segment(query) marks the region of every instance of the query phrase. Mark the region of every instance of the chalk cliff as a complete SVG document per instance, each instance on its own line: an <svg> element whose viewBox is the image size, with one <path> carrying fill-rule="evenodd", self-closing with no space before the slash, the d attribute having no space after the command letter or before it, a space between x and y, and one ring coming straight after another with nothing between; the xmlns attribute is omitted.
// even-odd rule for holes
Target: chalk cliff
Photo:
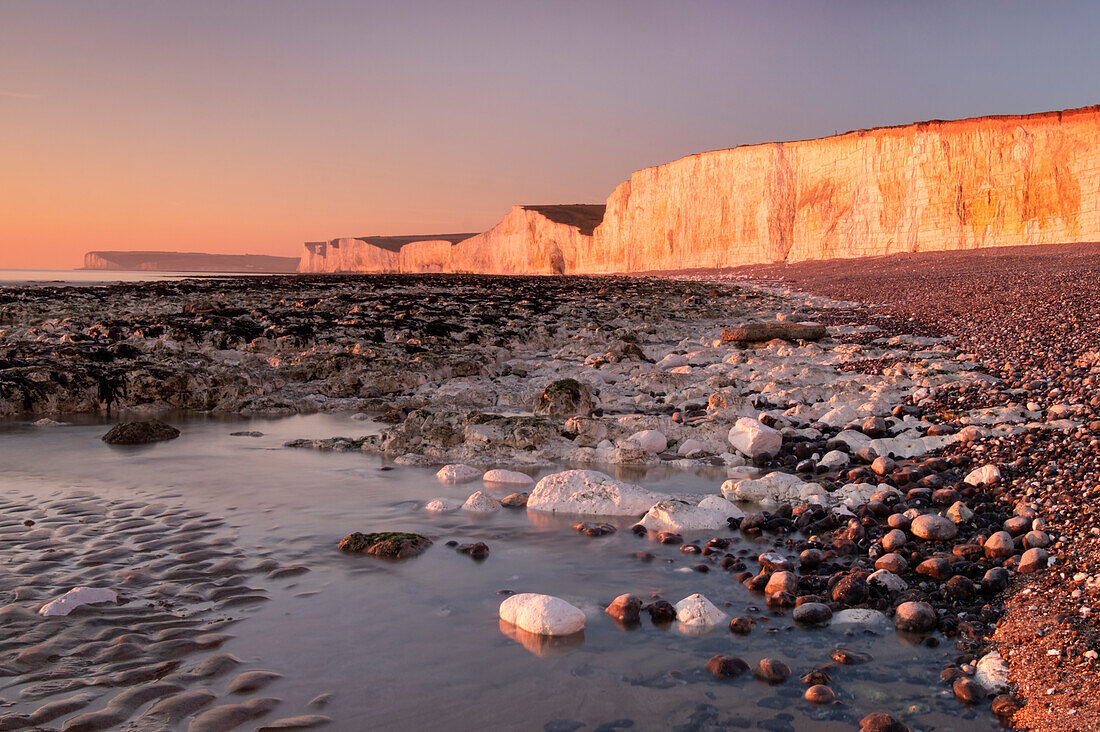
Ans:
<svg viewBox="0 0 1100 732"><path fill-rule="evenodd" d="M594 228L563 223L540 210L556 207L515 207L495 228L469 239L394 253L403 268L380 270L372 263L356 271L472 271L498 273L598 273L724 267L753 263L868 256L907 252L1100 240L1100 106L1060 112L928 122L858 131L816 140L762 144L703 153L637 172L613 191ZM303 256L302 271L333 271L318 269Z"/></svg>

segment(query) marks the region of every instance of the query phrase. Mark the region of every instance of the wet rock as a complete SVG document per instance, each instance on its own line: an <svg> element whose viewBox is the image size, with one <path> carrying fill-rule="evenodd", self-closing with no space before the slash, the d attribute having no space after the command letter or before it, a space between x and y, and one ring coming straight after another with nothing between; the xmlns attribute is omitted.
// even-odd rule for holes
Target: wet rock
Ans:
<svg viewBox="0 0 1100 732"><path fill-rule="evenodd" d="M986 693L984 689L973 681L965 677L963 677L954 681L952 688L955 697L961 702L965 704L977 704L986 698Z"/></svg>
<svg viewBox="0 0 1100 732"><path fill-rule="evenodd" d="M442 482L456 484L471 482L482 477L483 473L481 470L475 467L463 464L451 464L443 467L436 473L436 477Z"/></svg>
<svg viewBox="0 0 1100 732"><path fill-rule="evenodd" d="M121 423L116 425L101 438L105 443L116 445L138 445L178 438L180 434L179 430L157 419L152 419L144 421L138 421Z"/></svg>
<svg viewBox="0 0 1100 732"><path fill-rule="evenodd" d="M866 601L869 591L866 579L862 576L849 574L842 577L834 586L831 593L833 601L847 606L858 605Z"/></svg>
<svg viewBox="0 0 1100 732"><path fill-rule="evenodd" d="M643 603L640 598L632 594L627 593L619 596L606 608L606 613L619 623L626 625L632 625L640 622L640 615Z"/></svg>
<svg viewBox="0 0 1100 732"><path fill-rule="evenodd" d="M910 728L905 725L886 713L872 713L867 715L860 720L860 732L910 732Z"/></svg>
<svg viewBox="0 0 1100 732"><path fill-rule="evenodd" d="M728 616L701 594L695 593L683 599L675 605L677 619L684 627L692 629L706 629L724 623L728 620Z"/></svg>
<svg viewBox="0 0 1100 732"><path fill-rule="evenodd" d="M936 627L937 617L935 610L927 603L919 601L909 601L898 605L895 616L895 627L899 630L918 633L927 632Z"/></svg>
<svg viewBox="0 0 1100 732"><path fill-rule="evenodd" d="M709 671L717 678L722 679L728 679L737 677L749 670L748 664L740 658L722 655L715 655L708 660L705 667Z"/></svg>
<svg viewBox="0 0 1100 732"><path fill-rule="evenodd" d="M779 684L784 682L791 676L791 669L784 663L776 659L766 658L762 658L753 669L753 673L756 678L761 681L768 684Z"/></svg>
<svg viewBox="0 0 1100 732"><path fill-rule="evenodd" d="M832 659L838 663L844 665L858 665L870 662L873 658L870 654L864 653L841 647L833 649L831 655Z"/></svg>
<svg viewBox="0 0 1100 732"><path fill-rule="evenodd" d="M1009 694L1000 694L993 699L992 706L992 712L1000 719L1004 721L1010 721L1012 717L1023 707L1016 698Z"/></svg>
<svg viewBox="0 0 1100 732"><path fill-rule="evenodd" d="M709 496L698 506L682 500L670 499L657 502L647 512L640 523L651 531L671 531L675 532L696 531L711 531L726 527L728 518L732 516L738 517L743 516L741 510L728 501L718 496Z"/></svg>
<svg viewBox="0 0 1100 732"><path fill-rule="evenodd" d="M748 635L753 628L754 622L751 618L740 616L732 619L729 624L729 628L730 632L739 635Z"/></svg>
<svg viewBox="0 0 1100 732"><path fill-rule="evenodd" d="M527 506L529 510L557 513L626 516L640 516L664 496L651 493L637 485L620 482L601 472L588 470L570 470L544 476L536 485L529 497Z"/></svg>
<svg viewBox="0 0 1100 732"><path fill-rule="evenodd" d="M522 508L526 507L528 499L528 493L522 492L509 494L499 501L503 507L510 508Z"/></svg>
<svg viewBox="0 0 1100 732"><path fill-rule="evenodd" d="M956 525L946 518L933 514L927 514L916 517L911 523L910 529L913 534L920 538L933 541L946 541L956 538L958 531Z"/></svg>
<svg viewBox="0 0 1100 732"><path fill-rule="evenodd" d="M456 500L442 497L429 501L424 507L426 511L434 513L447 513L459 510L463 504Z"/></svg>
<svg viewBox="0 0 1100 732"><path fill-rule="evenodd" d="M804 697L807 702L818 705L831 704L835 699L835 693L827 686L816 684L806 689L804 693Z"/></svg>
<svg viewBox="0 0 1100 732"><path fill-rule="evenodd" d="M908 584L896 574L886 569L879 569L868 576L868 583L872 585L878 585L893 593L898 593L908 589Z"/></svg>
<svg viewBox="0 0 1100 732"><path fill-rule="evenodd" d="M654 624L660 625L670 623L677 619L677 610L672 604L665 600L656 600L648 605L645 609L649 613L651 620Z"/></svg>
<svg viewBox="0 0 1100 732"><path fill-rule="evenodd" d="M614 525L608 523L594 522L580 522L573 525L573 529L579 533L582 533L590 537L597 537L616 533L617 529Z"/></svg>
<svg viewBox="0 0 1100 732"><path fill-rule="evenodd" d="M501 509L501 504L496 498L482 491L476 491L468 497L462 507L463 510L472 513L486 514L493 513Z"/></svg>
<svg viewBox="0 0 1100 732"><path fill-rule="evenodd" d="M665 451L668 446L668 441L664 433L657 430L642 430L629 436L627 440L637 445L642 449L650 453L657 454Z"/></svg>
<svg viewBox="0 0 1100 732"><path fill-rule="evenodd" d="M492 484L526 486L534 483L533 478L525 473L514 471L498 469L486 471L481 477L483 482Z"/></svg>
<svg viewBox="0 0 1100 732"><path fill-rule="evenodd" d="M583 612L560 598L542 594L522 593L508 597L501 603L499 611L500 619L530 633L538 635L556 636L569 635L580 631L584 628L585 617Z"/></svg>
<svg viewBox="0 0 1100 732"><path fill-rule="evenodd" d="M470 544L463 544L456 547L456 552L467 555L476 560L482 560L488 557L490 553L489 546L482 542L478 542Z"/></svg>
<svg viewBox="0 0 1100 732"><path fill-rule="evenodd" d="M367 533L353 532L342 539L339 544L339 548L342 552L357 554L366 554L374 556L395 559L403 559L417 556L431 546L432 542L429 538L415 533L399 532L383 532Z"/></svg>
<svg viewBox="0 0 1100 732"><path fill-rule="evenodd" d="M794 608L793 614L793 618L796 622L807 625L827 625L831 620L833 616L833 612L827 604L815 602L811 602L798 605Z"/></svg>
<svg viewBox="0 0 1100 732"><path fill-rule="evenodd" d="M768 579L764 590L765 594L770 595L782 592L792 593L796 591L798 587L798 578L793 572L785 571L779 571L773 573Z"/></svg>
<svg viewBox="0 0 1100 732"><path fill-rule="evenodd" d="M553 382L545 387L539 395L534 406L534 414L558 417L590 416L594 408L591 389L586 385L572 378L568 378Z"/></svg>
<svg viewBox="0 0 1100 732"><path fill-rule="evenodd" d="M679 534L675 532L666 531L662 531L657 534L656 539L659 543L669 545L677 545L683 543L683 537Z"/></svg>

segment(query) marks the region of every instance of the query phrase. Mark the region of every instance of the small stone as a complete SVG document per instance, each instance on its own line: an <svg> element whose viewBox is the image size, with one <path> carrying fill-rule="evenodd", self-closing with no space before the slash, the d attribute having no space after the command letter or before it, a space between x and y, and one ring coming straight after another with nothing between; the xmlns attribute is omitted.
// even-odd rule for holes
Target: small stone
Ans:
<svg viewBox="0 0 1100 732"><path fill-rule="evenodd" d="M835 699L835 694L829 687L819 684L810 686L805 692L804 697L808 703L821 705L832 703Z"/></svg>
<svg viewBox="0 0 1100 732"><path fill-rule="evenodd" d="M952 688L957 699L964 704L976 704L984 700L986 696L985 690L973 681L966 677L962 677L954 681Z"/></svg>
<svg viewBox="0 0 1100 732"><path fill-rule="evenodd" d="M888 714L879 712L866 715L860 722L859 732L911 732L908 727Z"/></svg>
<svg viewBox="0 0 1100 732"><path fill-rule="evenodd" d="M626 625L632 625L640 622L640 614L643 604L640 598L632 594L627 593L619 596L606 608L606 613L619 623Z"/></svg>
<svg viewBox="0 0 1100 732"><path fill-rule="evenodd" d="M507 598L501 603L499 611L500 619L530 633L552 636L570 635L583 629L585 621L584 613L580 610L562 599L548 595L531 593L520 593Z"/></svg>
<svg viewBox="0 0 1100 732"><path fill-rule="evenodd" d="M901 529L894 529L884 535L880 542L884 550L888 552L894 552L904 546L907 540L906 534Z"/></svg>
<svg viewBox="0 0 1100 732"><path fill-rule="evenodd" d="M1007 532L1003 531L999 531L991 535L983 545L986 556L992 559L1005 558L1012 556L1016 553L1015 543L1011 535Z"/></svg>
<svg viewBox="0 0 1100 732"><path fill-rule="evenodd" d="M503 507L510 508L522 508L526 506L528 498L528 493L524 492L517 492L504 497L500 502Z"/></svg>
<svg viewBox="0 0 1100 732"><path fill-rule="evenodd" d="M463 464L453 464L442 467L436 474L437 479L442 482L454 484L470 482L482 477L483 471L475 467Z"/></svg>
<svg viewBox="0 0 1100 732"><path fill-rule="evenodd" d="M1048 553L1044 549L1036 547L1025 551L1020 560L1018 571L1025 574L1033 573L1047 568L1049 561Z"/></svg>
<svg viewBox="0 0 1100 732"><path fill-rule="evenodd" d="M835 661L843 665L857 665L869 662L874 658L869 654L860 652L845 648L839 647L832 651L831 657Z"/></svg>
<svg viewBox="0 0 1100 732"><path fill-rule="evenodd" d="M753 669L754 676L759 680L768 684L779 684L784 682L791 676L791 670L787 665L781 661L769 658L762 658Z"/></svg>
<svg viewBox="0 0 1100 732"><path fill-rule="evenodd" d="M909 567L908 562L900 555L896 553L890 553L879 557L875 562L875 569L888 571L896 575L900 575L908 571Z"/></svg>
<svg viewBox="0 0 1100 732"><path fill-rule="evenodd" d="M994 484L1001 480L1001 475L997 465L988 464L972 471L965 477L964 482L970 485L979 486Z"/></svg>
<svg viewBox="0 0 1100 732"><path fill-rule="evenodd" d="M750 618L742 616L731 619L729 626L730 632L739 635L746 635L750 633L755 622Z"/></svg>
<svg viewBox="0 0 1100 732"><path fill-rule="evenodd" d="M677 616L676 608L672 604L665 600L656 600L645 608L650 615L651 621L655 624L666 624L676 620Z"/></svg>
<svg viewBox="0 0 1100 732"><path fill-rule="evenodd" d="M808 625L826 625L832 620L833 612L827 604L815 602L810 602L797 605L794 609L793 614L793 618L796 622Z"/></svg>
<svg viewBox="0 0 1100 732"><path fill-rule="evenodd" d="M456 552L468 555L472 558L479 561L488 557L490 552L489 546L482 542L461 545L456 548Z"/></svg>
<svg viewBox="0 0 1100 732"><path fill-rule="evenodd" d="M748 664L740 658L722 655L716 655L708 660L705 667L709 671L716 677L720 679L725 679L734 678L741 675L749 669Z"/></svg>
<svg viewBox="0 0 1100 732"><path fill-rule="evenodd" d="M895 627L899 630L919 633L929 631L935 627L937 620L935 610L928 603L917 601L909 601L898 606L895 616Z"/></svg>
<svg viewBox="0 0 1100 732"><path fill-rule="evenodd" d="M793 572L785 571L779 571L773 573L768 579L767 583L764 590L766 595L770 595L782 592L793 593L797 590L798 584L798 578Z"/></svg>
<svg viewBox="0 0 1100 732"><path fill-rule="evenodd" d="M832 596L833 601L848 606L858 605L866 601L869 593L867 582L863 577L856 575L846 575L833 587Z"/></svg>
<svg viewBox="0 0 1100 732"><path fill-rule="evenodd" d="M967 523L972 519L974 514L972 510L962 501L957 501L949 507L945 513L945 517L957 525Z"/></svg>
<svg viewBox="0 0 1100 732"><path fill-rule="evenodd" d="M933 514L927 514L916 517L911 523L910 529L913 534L920 538L933 541L947 541L955 538L958 532L956 525L946 518Z"/></svg>
<svg viewBox="0 0 1100 732"><path fill-rule="evenodd" d="M466 511L472 513L482 513L484 514L493 513L501 509L501 505L498 499L482 491L477 491L468 497L462 507Z"/></svg>

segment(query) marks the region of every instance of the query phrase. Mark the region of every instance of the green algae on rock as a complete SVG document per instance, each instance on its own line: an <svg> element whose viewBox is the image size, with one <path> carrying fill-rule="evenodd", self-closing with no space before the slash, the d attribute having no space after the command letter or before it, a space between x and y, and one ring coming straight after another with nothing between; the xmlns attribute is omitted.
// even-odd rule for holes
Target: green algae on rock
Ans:
<svg viewBox="0 0 1100 732"><path fill-rule="evenodd" d="M143 444L174 439L180 435L180 431L156 418L145 421L140 421L121 423L116 425L101 438L105 443L119 445L132 445Z"/></svg>
<svg viewBox="0 0 1100 732"><path fill-rule="evenodd" d="M339 544L339 549L347 553L364 554L388 558L399 559L414 557L420 554L433 543L430 539L419 534L402 532L383 532L369 533L353 532L342 539Z"/></svg>

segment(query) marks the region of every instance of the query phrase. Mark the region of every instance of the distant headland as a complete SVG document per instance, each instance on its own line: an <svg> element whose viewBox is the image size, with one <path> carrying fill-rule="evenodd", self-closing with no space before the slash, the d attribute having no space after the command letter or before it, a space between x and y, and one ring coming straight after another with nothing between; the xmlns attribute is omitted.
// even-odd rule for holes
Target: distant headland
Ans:
<svg viewBox="0 0 1100 732"><path fill-rule="evenodd" d="M262 255L233 255L190 252L142 251L92 251L85 254L82 270L93 270L196 272L282 273L294 273L299 263L299 258Z"/></svg>

